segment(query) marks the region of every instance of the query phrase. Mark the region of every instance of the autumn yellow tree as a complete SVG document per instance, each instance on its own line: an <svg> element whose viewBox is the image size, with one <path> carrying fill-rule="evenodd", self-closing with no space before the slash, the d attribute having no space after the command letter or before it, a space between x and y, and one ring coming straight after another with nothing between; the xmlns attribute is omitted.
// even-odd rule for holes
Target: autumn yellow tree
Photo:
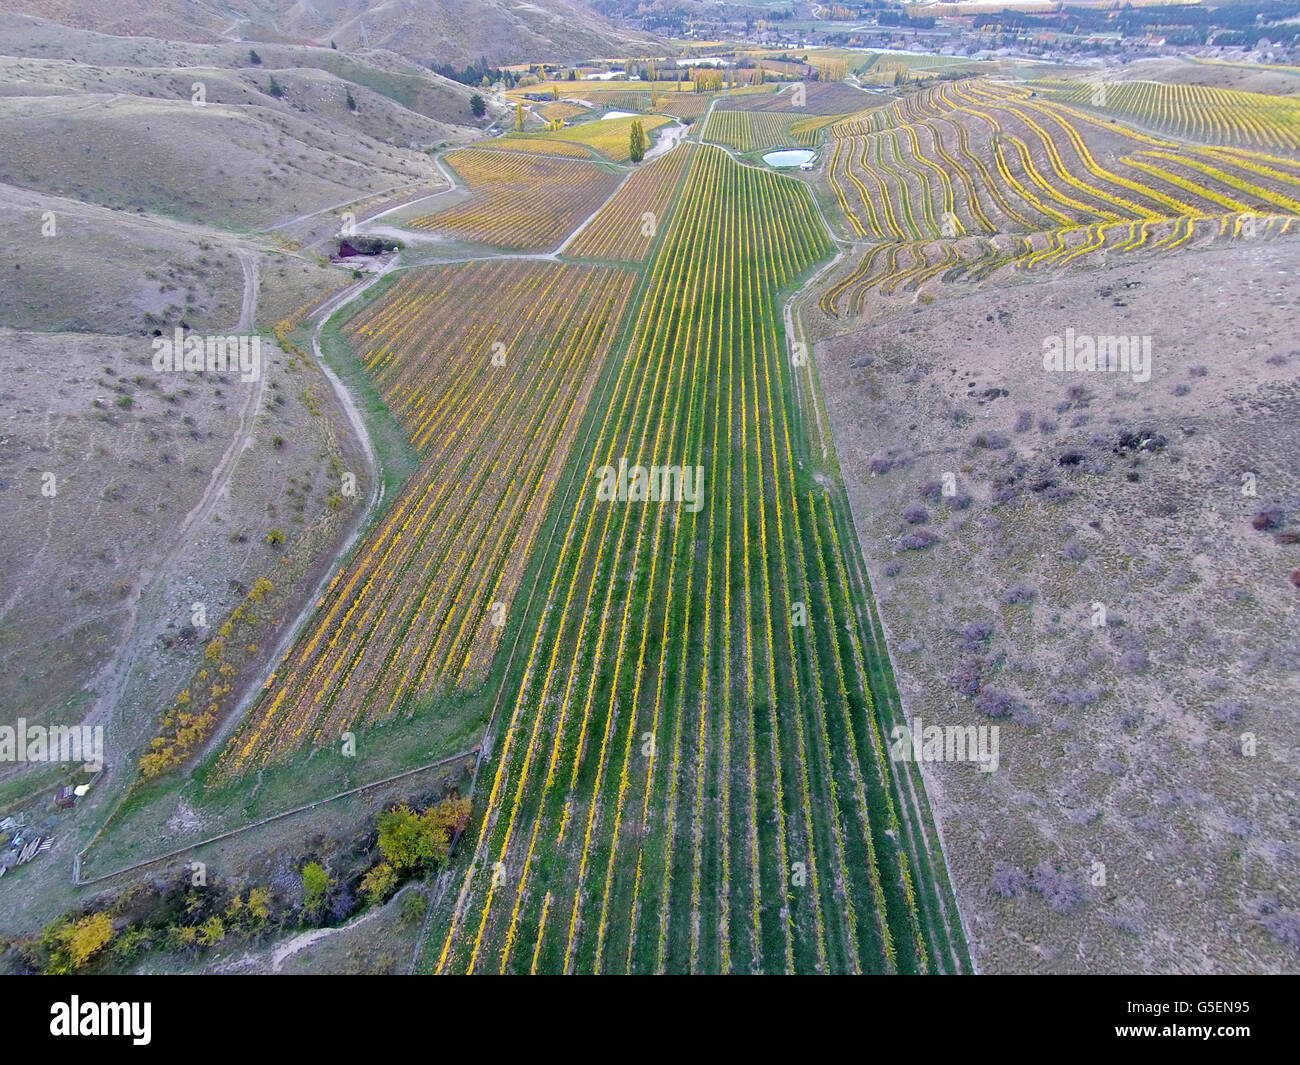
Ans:
<svg viewBox="0 0 1300 1065"><path fill-rule="evenodd" d="M261 923L266 921L270 917L272 896L270 888L265 887L256 887L250 890L247 906L247 910L256 922Z"/></svg>
<svg viewBox="0 0 1300 1065"><path fill-rule="evenodd" d="M388 862L381 862L366 873L361 882L361 890L372 905L380 905L389 898L396 887L398 882L398 874Z"/></svg>
<svg viewBox="0 0 1300 1065"><path fill-rule="evenodd" d="M386 862L397 872L425 870L442 862L448 854L452 837L468 824L470 808L469 799L448 798L419 814L403 803L378 817L378 847Z"/></svg>
<svg viewBox="0 0 1300 1065"><path fill-rule="evenodd" d="M112 918L106 913L96 913L77 920L54 925L41 936L41 944L49 951L49 958L44 970L51 974L69 974L81 969L89 960L110 942L113 933Z"/></svg>

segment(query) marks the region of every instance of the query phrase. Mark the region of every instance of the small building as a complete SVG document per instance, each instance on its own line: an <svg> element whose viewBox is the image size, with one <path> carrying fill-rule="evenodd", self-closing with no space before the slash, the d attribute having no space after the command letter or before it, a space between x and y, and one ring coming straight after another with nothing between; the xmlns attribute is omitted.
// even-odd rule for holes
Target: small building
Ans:
<svg viewBox="0 0 1300 1065"><path fill-rule="evenodd" d="M70 809L75 806L77 798L74 788L71 786L63 786L56 794L54 802L55 806L60 809Z"/></svg>

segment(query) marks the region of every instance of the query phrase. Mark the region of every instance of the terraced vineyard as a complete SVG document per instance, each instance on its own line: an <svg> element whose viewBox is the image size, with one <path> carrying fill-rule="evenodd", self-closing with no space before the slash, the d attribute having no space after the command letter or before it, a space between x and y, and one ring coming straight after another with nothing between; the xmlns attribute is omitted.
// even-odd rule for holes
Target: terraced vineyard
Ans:
<svg viewBox="0 0 1300 1065"><path fill-rule="evenodd" d="M902 97L887 108L833 125L828 181L853 235L874 242L823 296L822 305L829 314L858 313L869 290L912 290L933 278L979 280L999 271L1082 265L1109 254L1172 249L1190 241L1287 232L1300 212L1300 165L1290 159L1230 148L1180 145L1008 86L966 81Z"/></svg>
<svg viewBox="0 0 1300 1065"><path fill-rule="evenodd" d="M437 231L502 248L521 249L545 249L558 245L586 215L600 206L618 184L618 175L591 162L534 158L520 152L473 148L455 151L446 160L474 191L471 199L440 212L415 219L411 224L414 228Z"/></svg>
<svg viewBox="0 0 1300 1065"><path fill-rule="evenodd" d="M348 333L381 394L422 457L421 467L328 589L307 631L299 638L222 757L217 776L231 776L291 754L306 744L333 743L342 731L422 709L432 694L479 682L500 643L502 629L574 436L632 290L633 274L617 269L506 260L408 272L389 294L349 324ZM474 302L462 299L466 285L477 294ZM482 315L482 305L499 309L497 315Z"/></svg>
<svg viewBox="0 0 1300 1065"><path fill-rule="evenodd" d="M820 301L823 309L834 316L863 314L866 299L874 289L884 296L914 291L926 282L941 277L945 282L982 281L1002 270L1029 271L1059 269L1074 263L1085 264L1089 256L1146 252L1167 252L1184 245L1203 246L1225 239L1239 239L1247 232L1252 239L1279 236L1295 231L1300 219L1292 215L1261 216L1247 213L1216 218L1183 218L1089 226L1068 230L1054 230L1032 237L964 244L919 241L878 244L857 259L854 268L825 291Z"/></svg>
<svg viewBox="0 0 1300 1065"><path fill-rule="evenodd" d="M1205 86L1141 81L1109 81L1098 78L1041 84L1065 102L1115 115L1151 130L1209 144L1292 152L1300 150L1300 99Z"/></svg>
<svg viewBox="0 0 1300 1065"><path fill-rule="evenodd" d="M659 227L665 223L672 198L677 189L694 144L688 141L635 171L619 190L582 230L567 248L567 254L573 257L630 262L642 262L650 250Z"/></svg>
<svg viewBox="0 0 1300 1065"><path fill-rule="evenodd" d="M704 146L694 150L674 214L647 268L621 358L613 360L575 448L571 503L557 512L554 539L538 570L539 590L506 685L481 788L483 816L464 841L468 866L452 902L432 919L426 965L436 972L949 971L968 967L959 924L928 824L919 775L896 776L881 747L897 700L844 502L809 476L808 440L781 325L781 300L831 248L805 187ZM599 493L601 469L623 463L700 470L682 504L608 500Z"/></svg>

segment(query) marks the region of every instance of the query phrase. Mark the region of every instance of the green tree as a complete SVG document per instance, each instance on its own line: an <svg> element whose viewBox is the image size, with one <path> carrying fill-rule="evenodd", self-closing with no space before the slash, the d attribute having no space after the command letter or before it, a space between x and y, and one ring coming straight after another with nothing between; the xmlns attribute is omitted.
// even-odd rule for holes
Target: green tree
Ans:
<svg viewBox="0 0 1300 1065"><path fill-rule="evenodd" d="M283 90L272 74L270 80L270 84L268 90L268 94L277 99L282 98L284 94Z"/></svg>
<svg viewBox="0 0 1300 1065"><path fill-rule="evenodd" d="M482 118L486 113L486 103L483 97L477 93L473 93L470 99L470 106L472 114L477 118Z"/></svg>
<svg viewBox="0 0 1300 1065"><path fill-rule="evenodd" d="M356 111L357 105L355 100L349 89L346 92L346 106L351 111Z"/></svg>
<svg viewBox="0 0 1300 1065"><path fill-rule="evenodd" d="M400 906L400 919L404 924L413 925L423 920L427 909L427 899L417 891L412 890L403 897Z"/></svg>
<svg viewBox="0 0 1300 1065"><path fill-rule="evenodd" d="M323 908L329 893L335 884L334 880L318 862L309 862L304 866L302 871L304 890L304 912L309 916L315 917Z"/></svg>
<svg viewBox="0 0 1300 1065"><path fill-rule="evenodd" d="M169 949L176 950L184 950L193 948L197 941L199 930L196 926L188 925L171 925L167 931L167 944Z"/></svg>
<svg viewBox="0 0 1300 1065"><path fill-rule="evenodd" d="M515 127L516 131L522 131L524 127L524 112L522 103L516 103L516 110Z"/></svg>
<svg viewBox="0 0 1300 1065"><path fill-rule="evenodd" d="M431 842L424 831L419 815L407 805L402 804L380 815L377 820L378 830L378 846L387 863L396 870L405 872L418 868L424 861L433 857Z"/></svg>
<svg viewBox="0 0 1300 1065"><path fill-rule="evenodd" d="M647 138L641 120L634 120L631 124L629 134L629 149L632 162L639 163L644 159L647 145Z"/></svg>
<svg viewBox="0 0 1300 1065"><path fill-rule="evenodd" d="M110 954L117 963L128 964L136 960L150 945L150 937L148 932L142 928L131 926L114 938L109 949Z"/></svg>
<svg viewBox="0 0 1300 1065"><path fill-rule="evenodd" d="M250 49L249 54L251 64L256 65L260 65L262 61L260 55L254 50Z"/></svg>

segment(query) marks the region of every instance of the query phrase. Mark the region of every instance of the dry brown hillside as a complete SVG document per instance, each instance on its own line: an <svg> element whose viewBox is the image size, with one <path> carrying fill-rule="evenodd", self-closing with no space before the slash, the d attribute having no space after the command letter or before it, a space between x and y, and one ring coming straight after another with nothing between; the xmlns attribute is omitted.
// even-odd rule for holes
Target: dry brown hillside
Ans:
<svg viewBox="0 0 1300 1065"><path fill-rule="evenodd" d="M211 45L115 37L18 15L0 15L0 134L10 146L0 170L0 183L38 194L71 198L117 210L165 216L245 232L389 190L443 182L427 150L472 139L500 108L493 103L486 118L476 120L470 109L472 90L386 51L351 57L328 48L270 45L255 51L245 44Z"/></svg>
<svg viewBox="0 0 1300 1065"><path fill-rule="evenodd" d="M232 40L335 44L341 49L386 48L423 62L465 63L483 56L498 62L575 60L595 56L645 51L651 39L619 30L579 0L547 0L546 4L520 3L513 0L318 0L314 4L287 0L110 0L90 6L79 0L0 0L0 11L39 16L67 26L130 37L144 36L209 43Z"/></svg>

